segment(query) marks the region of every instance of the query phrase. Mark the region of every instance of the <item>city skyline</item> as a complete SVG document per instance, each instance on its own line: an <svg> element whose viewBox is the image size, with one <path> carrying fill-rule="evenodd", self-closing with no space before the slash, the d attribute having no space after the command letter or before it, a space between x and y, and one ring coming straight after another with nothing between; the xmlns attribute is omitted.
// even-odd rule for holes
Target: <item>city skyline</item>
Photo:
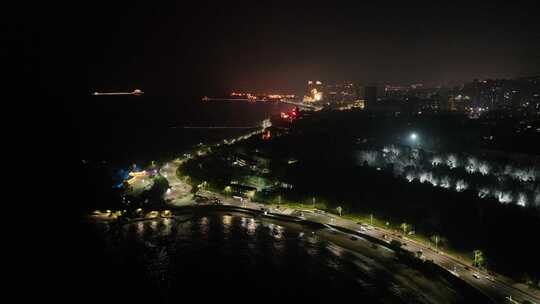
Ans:
<svg viewBox="0 0 540 304"><path fill-rule="evenodd" d="M54 5L43 9L51 14L37 14L33 23L40 26L39 30L23 25L38 47L37 64L43 74L52 73L57 76L42 80L51 89L59 86L56 77L72 85L79 76L88 79L89 89L140 87L149 92L163 92L176 95L239 90L265 91L275 88L298 92L303 89L306 79L319 79L325 82L351 81L365 83L402 83L462 81L491 78L511 78L540 75L540 45L538 20L529 15L533 4L523 3L496 5L488 3L450 6L437 4L367 5L325 7L312 3L308 5L220 5L204 3L188 8L178 4L164 4L149 9L142 1L127 7L116 5L102 5L98 2L71 15L60 14ZM36 57L30 50L27 57ZM78 58L88 58L83 63Z"/></svg>

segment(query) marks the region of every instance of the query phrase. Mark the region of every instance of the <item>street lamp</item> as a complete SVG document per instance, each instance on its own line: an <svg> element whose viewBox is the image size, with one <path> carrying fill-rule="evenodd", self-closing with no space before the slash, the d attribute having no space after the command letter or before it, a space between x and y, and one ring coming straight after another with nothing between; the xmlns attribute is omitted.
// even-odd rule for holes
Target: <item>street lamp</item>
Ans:
<svg viewBox="0 0 540 304"><path fill-rule="evenodd" d="M416 132L412 132L409 136L409 138L411 142L413 147L414 147L414 146L418 148L419 146L419 136Z"/></svg>

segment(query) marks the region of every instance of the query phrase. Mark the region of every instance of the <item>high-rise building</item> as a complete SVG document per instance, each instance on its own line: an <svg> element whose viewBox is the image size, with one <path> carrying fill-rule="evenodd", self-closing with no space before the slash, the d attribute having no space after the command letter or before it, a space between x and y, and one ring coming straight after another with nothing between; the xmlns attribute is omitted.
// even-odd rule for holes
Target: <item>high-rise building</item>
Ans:
<svg viewBox="0 0 540 304"><path fill-rule="evenodd" d="M354 101L358 99L356 91L356 86L352 82L346 81L346 82L331 84L326 85L324 91L324 99L325 103L331 104L342 103L349 103Z"/></svg>
<svg viewBox="0 0 540 304"><path fill-rule="evenodd" d="M310 80L311 81L308 81L307 91L303 99L304 102L319 102L323 100L323 86L322 82L318 80L314 81Z"/></svg>

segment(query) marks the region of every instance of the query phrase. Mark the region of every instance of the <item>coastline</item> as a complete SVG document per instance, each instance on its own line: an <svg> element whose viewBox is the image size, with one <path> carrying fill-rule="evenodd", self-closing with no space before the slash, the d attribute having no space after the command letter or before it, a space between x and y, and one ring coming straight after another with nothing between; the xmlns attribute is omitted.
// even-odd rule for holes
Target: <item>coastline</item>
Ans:
<svg viewBox="0 0 540 304"><path fill-rule="evenodd" d="M474 299L478 303L495 303L487 300L490 298L482 294L477 290L442 270L435 270L429 266L425 267L421 264L408 264L398 250L382 242L375 244L369 236L354 233L354 240L352 237L353 233L336 229L330 229L328 225L292 216L274 213L266 213L260 210L229 205L220 205L194 206L172 207L168 209L172 210L173 218L183 219L186 215L190 215L194 218L205 217L211 214L220 214L228 216L250 217L258 221L278 225L294 231L301 232L307 236L313 236L336 246L339 257L346 252L359 258L363 270L376 273L378 280L391 281L419 294L422 289L422 297L436 303L443 303L447 297L455 297L464 301ZM158 221L162 218L140 218L122 224L129 224L138 221ZM456 290L459 294L455 294L447 290L441 291L443 286L452 286L451 290Z"/></svg>

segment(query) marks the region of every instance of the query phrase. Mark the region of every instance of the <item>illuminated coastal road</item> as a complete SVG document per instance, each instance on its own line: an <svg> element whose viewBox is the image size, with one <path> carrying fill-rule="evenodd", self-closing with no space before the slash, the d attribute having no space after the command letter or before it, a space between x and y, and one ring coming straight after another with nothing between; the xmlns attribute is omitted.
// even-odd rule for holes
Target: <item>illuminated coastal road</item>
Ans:
<svg viewBox="0 0 540 304"><path fill-rule="evenodd" d="M393 238L404 244L403 248L412 252L422 251L425 259L430 260L451 272L472 286L497 303L521 303L526 300L536 304L540 304L540 296L522 290L512 286L512 281L508 278L498 275L494 277L469 266L471 270L466 270L464 263L417 242L406 238L399 238L395 232L376 227L372 227L372 229L362 230L361 225L349 220L343 219L336 215L324 213L316 213L310 210L297 210L289 208L280 208L250 201L245 199L242 200L225 196L209 191L202 190L197 193L210 198L217 198L221 200L222 204L254 210L259 210L264 209L270 214L282 214L300 217L307 220L323 224L330 225L328 230L332 230L331 226L340 227L355 231L361 236L363 234L388 242ZM174 173L181 162L176 161L166 164L167 170L167 179L175 175ZM180 186L181 181L175 177L173 177L175 185ZM473 274L479 274L479 278L473 277ZM513 301L508 300L509 295ZM382 236L387 235L387 240ZM190 203L194 205L195 201Z"/></svg>
<svg viewBox="0 0 540 304"><path fill-rule="evenodd" d="M466 265L455 259L424 245L409 239L404 238L400 238L393 232L374 227L369 230L362 230L360 225L352 221L343 219L333 215L302 211L305 218L309 220L341 227L356 231L361 234L366 234L384 241L383 235L390 236L391 239L395 239L405 244L403 248L413 252L422 251L425 259L430 260L449 271L455 271L460 278L476 288L493 300L498 303L512 303L506 298L509 296L520 303L525 300L531 301L533 303L540 303L540 297L523 291L514 287L509 284L510 280L501 276L493 277L470 266L471 270L465 270ZM475 273L479 274L480 278L472 277ZM299 214L299 210L293 214Z"/></svg>

